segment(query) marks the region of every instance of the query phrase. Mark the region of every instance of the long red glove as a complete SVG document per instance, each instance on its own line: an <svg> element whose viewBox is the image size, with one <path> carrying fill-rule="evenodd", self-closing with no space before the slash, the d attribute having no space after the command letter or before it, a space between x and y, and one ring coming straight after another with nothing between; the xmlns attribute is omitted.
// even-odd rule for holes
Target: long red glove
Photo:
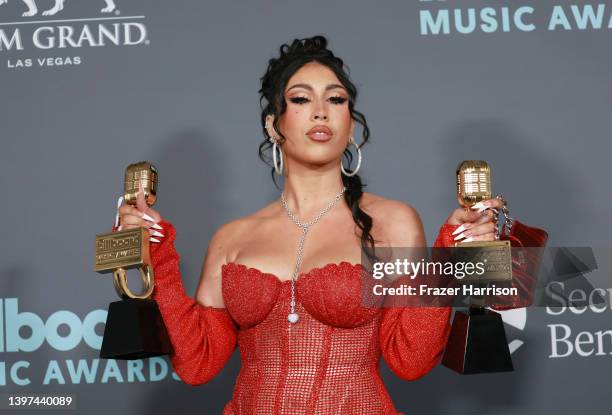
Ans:
<svg viewBox="0 0 612 415"><path fill-rule="evenodd" d="M422 307L389 307L384 309L379 335L383 356L390 369L399 377L405 380L415 380L425 375L439 362L445 348L450 328L449 320L451 312L451 307ZM444 224L441 228L433 247L450 247L454 245L452 232L459 226L455 225Z"/></svg>
<svg viewBox="0 0 612 415"><path fill-rule="evenodd" d="M154 274L154 286L153 299L157 301L174 350L171 361L176 372L185 383L192 385L198 385L209 381L220 372L232 355L236 346L237 328L226 309L202 305L185 293L179 269L179 256L174 247L176 232L172 224L166 221L161 221L164 235L160 243L150 243L150 251Z"/></svg>

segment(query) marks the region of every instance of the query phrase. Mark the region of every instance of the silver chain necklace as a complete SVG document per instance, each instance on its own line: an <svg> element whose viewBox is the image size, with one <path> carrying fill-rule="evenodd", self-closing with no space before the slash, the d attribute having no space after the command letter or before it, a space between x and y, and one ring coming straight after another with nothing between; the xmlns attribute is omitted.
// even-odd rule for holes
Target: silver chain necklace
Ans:
<svg viewBox="0 0 612 415"><path fill-rule="evenodd" d="M299 319L298 315L295 311L295 283L297 279L299 269L301 264L305 238L311 226L319 221L325 213L327 213L340 199L346 190L345 186L334 198L315 218L308 222L301 222L289 208L283 193L281 196L282 205L291 220L303 230L299 243L296 263L291 280L291 298L290 307L291 311L288 315L288 321L291 323L297 323Z"/></svg>

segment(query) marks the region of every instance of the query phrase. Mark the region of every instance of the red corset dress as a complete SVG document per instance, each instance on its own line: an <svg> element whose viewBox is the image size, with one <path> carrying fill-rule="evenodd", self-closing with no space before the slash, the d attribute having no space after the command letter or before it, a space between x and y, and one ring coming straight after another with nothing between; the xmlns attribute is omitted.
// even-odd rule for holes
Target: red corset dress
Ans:
<svg viewBox="0 0 612 415"><path fill-rule="evenodd" d="M450 308L418 307L388 308L362 307L360 293L364 269L361 265L342 262L313 269L299 275L295 287L297 324L288 323L287 316L290 309L291 283L272 274L231 262L222 266L222 294L226 308L203 306L185 294L179 270L179 257L174 247L175 231L170 222L162 221L165 236L160 244L150 244L155 276L154 298L158 303L175 351L171 358L174 369L184 382L193 385L205 383L219 373L238 345L242 365L235 384L231 401L225 405L223 415L301 414L324 415L339 414L398 415L380 376L379 365L382 356L392 371L402 379L411 380L421 377L433 368L440 358L448 337ZM435 246L451 246L454 226L443 225Z"/></svg>

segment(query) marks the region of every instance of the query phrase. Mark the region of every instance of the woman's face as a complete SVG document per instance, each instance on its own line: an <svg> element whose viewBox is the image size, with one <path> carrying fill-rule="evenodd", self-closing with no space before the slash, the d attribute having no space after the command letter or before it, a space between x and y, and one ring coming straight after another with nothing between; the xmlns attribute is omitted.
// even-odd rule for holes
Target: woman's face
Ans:
<svg viewBox="0 0 612 415"><path fill-rule="evenodd" d="M280 116L279 127L286 140L281 147L287 159L312 166L321 166L331 164L335 167L348 144L348 139L352 135L354 123L351 117L348 105L349 101L349 94L332 70L318 62L311 62L302 66L289 80L285 88L284 94L287 107L285 113ZM274 132L271 126L268 132L274 136ZM273 125L271 116L268 124Z"/></svg>

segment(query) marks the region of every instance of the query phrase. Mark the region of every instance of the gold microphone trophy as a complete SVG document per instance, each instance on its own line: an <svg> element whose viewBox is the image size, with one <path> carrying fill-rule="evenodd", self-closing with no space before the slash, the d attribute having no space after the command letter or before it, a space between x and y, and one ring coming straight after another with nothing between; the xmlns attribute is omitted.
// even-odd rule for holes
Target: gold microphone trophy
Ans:
<svg viewBox="0 0 612 415"><path fill-rule="evenodd" d="M173 352L166 328L155 300L150 298L154 287L154 275L149 252L149 236L146 228L142 227L96 235L95 246L95 263L94 270L99 273L113 273L114 288L122 301L110 302L100 354L101 358L132 360L168 354ZM146 202L150 206L155 203L157 192L157 170L150 162L140 162L128 166L125 173L124 190L124 201L135 206L139 185L144 189ZM127 285L127 269L138 268L142 284L142 293L136 295Z"/></svg>
<svg viewBox="0 0 612 415"><path fill-rule="evenodd" d="M473 294L470 298L469 314L459 311L455 313L445 353L442 360L442 364L457 372L464 374L514 371L501 315L485 307L484 296ZM460 280L464 284L470 284L479 289L487 287L489 283L509 283L512 278L512 261L510 240L499 240L497 231L495 241L479 241L459 243L452 249L456 261L484 263L485 272L481 275L476 275ZM490 168L486 162L481 160L468 160L460 163L457 169L457 197L461 206L467 209L479 202L492 198Z"/></svg>

